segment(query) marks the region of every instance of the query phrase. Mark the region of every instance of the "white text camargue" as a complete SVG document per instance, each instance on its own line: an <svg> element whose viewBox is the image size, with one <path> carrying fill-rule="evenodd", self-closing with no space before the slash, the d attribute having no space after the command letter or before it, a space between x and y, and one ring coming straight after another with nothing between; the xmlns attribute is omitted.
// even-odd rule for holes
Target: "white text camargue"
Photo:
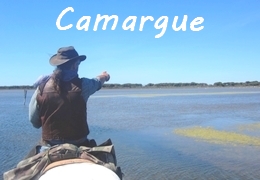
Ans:
<svg viewBox="0 0 260 180"><path fill-rule="evenodd" d="M168 24L169 19L168 16L162 16L155 20L153 16L141 16L139 27L139 31L143 31L144 26L147 21L155 21L154 24L154 28L162 31L156 35L155 34L155 38L160 38L165 34ZM110 30L115 30L117 26L119 18L117 15L103 15L97 14L94 25L93 30L93 31L97 31L98 29L99 23L103 20L104 20L103 27L102 25L102 30L106 30L108 22L112 20L113 24ZM64 26L61 26L61 23L62 19L69 15L69 12L74 12L74 8L72 7L67 7L60 13L56 21L56 25L59 30L67 30L73 27L75 25L73 24L68 24ZM188 15L184 15L182 19L182 23L178 22L179 17L178 16L174 16L172 26L173 31L186 31L187 27ZM122 26L122 30L127 30L134 31L136 26L137 16L129 16L123 21ZM76 23L76 28L77 30L81 30L88 31L91 19L91 16L82 16ZM196 17L190 22L189 26L191 31L200 31L205 27L201 25L204 21L204 17ZM180 24L177 28L177 23Z"/></svg>

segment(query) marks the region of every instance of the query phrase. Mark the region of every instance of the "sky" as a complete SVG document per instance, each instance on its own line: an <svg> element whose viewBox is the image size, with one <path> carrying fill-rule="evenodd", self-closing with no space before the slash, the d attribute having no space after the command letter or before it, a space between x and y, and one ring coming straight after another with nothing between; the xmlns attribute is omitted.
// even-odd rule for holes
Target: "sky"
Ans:
<svg viewBox="0 0 260 180"><path fill-rule="evenodd" d="M60 47L73 46L80 55L86 55L87 59L81 63L79 70L79 76L93 78L106 70L111 76L109 83L139 83L145 85L149 83L187 83L191 82L213 84L217 82L235 82L260 81L259 71L260 63L260 0L254 0L138 0L101 0L97 1L89 0L66 1L62 0L53 1L49 0L0 0L0 58L0 86L25 85L32 85L40 75L50 75L55 68L49 64L49 58L56 53ZM105 30L101 29L105 20L99 22L97 30L93 30L98 14L118 17L118 21L114 30L112 30L113 20L109 21ZM84 16L91 16L88 29L76 29L87 24L85 19L77 26L78 21ZM72 27L66 30L60 30L56 22L61 17L60 24L63 28L71 23ZM149 20L144 23L142 30L139 30L144 18L149 16L153 17L153 21ZM180 27L184 23L186 30L182 29L176 30L172 26ZM126 19L134 16L137 21L126 21ZM74 11L67 11L63 16L59 15L68 8ZM196 18L204 19L199 24ZM157 38L155 36L161 33L161 37ZM130 27L134 29L126 29L122 27ZM163 22L163 17L169 19ZM188 18L185 23L185 16ZM173 22L177 16L177 21Z"/></svg>

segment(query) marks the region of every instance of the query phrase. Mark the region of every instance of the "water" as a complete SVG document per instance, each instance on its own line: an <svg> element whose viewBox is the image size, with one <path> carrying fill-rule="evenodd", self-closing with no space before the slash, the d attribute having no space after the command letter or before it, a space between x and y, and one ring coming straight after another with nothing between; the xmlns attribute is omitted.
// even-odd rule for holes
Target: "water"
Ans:
<svg viewBox="0 0 260 180"><path fill-rule="evenodd" d="M90 138L95 138L99 144L110 137L115 145L118 162L124 172L126 180L145 179L149 180L193 179L260 179L260 158L259 153L260 131L260 88L191 88L187 89L138 89L102 90L93 95L88 101L88 121L90 128ZM34 129L28 120L28 104L33 91L29 90L27 94L27 100L24 107L23 90L0 90L0 129L1 147L0 170L1 174L12 168L27 154L29 150L40 139L41 129ZM178 134L176 130L184 131L184 134ZM201 130L206 131L206 135L201 135ZM246 140L241 141L246 134ZM218 139L223 135L225 139ZM215 131L220 134L215 135ZM249 141L254 138L254 141Z"/></svg>

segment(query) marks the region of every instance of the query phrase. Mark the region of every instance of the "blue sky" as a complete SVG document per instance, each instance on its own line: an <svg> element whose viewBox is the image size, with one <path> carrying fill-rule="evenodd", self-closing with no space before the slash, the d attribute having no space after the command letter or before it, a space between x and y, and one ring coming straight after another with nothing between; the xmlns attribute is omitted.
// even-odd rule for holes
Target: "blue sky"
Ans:
<svg viewBox="0 0 260 180"><path fill-rule="evenodd" d="M98 1L90 0L64 1L36 0L0 0L0 34L1 42L0 54L1 58L0 73L0 86L19 85L32 85L39 76L45 74L50 74L55 68L49 64L49 57L56 53L59 47L74 46L78 53L87 56L87 60L80 65L79 76L92 78L104 71L110 72L111 78L110 83L140 83L144 85L150 83L177 82L192 82L213 84L215 82L231 82L260 81L259 73L260 61L260 0L254 0L177 0L126 0L122 1L116 0L102 0ZM97 14L106 15L117 15L119 20L115 30L111 30L112 22L109 22L106 30L102 30L103 21L99 24L97 32L93 30ZM166 31L160 39L154 37L162 31L154 27L155 22L160 16L167 16L169 21ZM172 23L175 16L179 16L179 26L185 14L188 16L186 31L173 31ZM61 12L68 7L72 7L75 12L69 12L64 15L61 21L62 26L73 24L73 28L63 31L59 30L56 25L56 21ZM80 30L76 28L77 21L83 16L92 16L88 31ZM136 16L137 20L134 31L123 30L122 25L125 19L130 16ZM190 24L195 17L203 17L204 21L201 25L205 27L198 32L190 30ZM142 31L139 31L141 16L152 16L154 21L147 21Z"/></svg>

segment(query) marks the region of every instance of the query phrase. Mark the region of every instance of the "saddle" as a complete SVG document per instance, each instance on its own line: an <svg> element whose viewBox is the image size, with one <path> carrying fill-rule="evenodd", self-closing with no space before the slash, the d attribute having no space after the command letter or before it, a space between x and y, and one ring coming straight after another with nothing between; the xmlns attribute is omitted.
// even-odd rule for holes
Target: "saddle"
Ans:
<svg viewBox="0 0 260 180"><path fill-rule="evenodd" d="M22 180L33 179L37 179L52 166L54 167L60 164L65 163L71 163L79 161L86 161L94 163L100 165L104 166L116 173L121 180L123 178L123 174L120 167L117 166L117 161L114 148L112 142L109 138L107 141L97 146L93 147L80 146L80 147L70 144L63 144L52 146L48 148L43 152L38 153L35 155L26 159L25 159L18 163L17 167L11 170L4 173L4 180L15 180L17 179ZM35 149L37 150L37 146Z"/></svg>

